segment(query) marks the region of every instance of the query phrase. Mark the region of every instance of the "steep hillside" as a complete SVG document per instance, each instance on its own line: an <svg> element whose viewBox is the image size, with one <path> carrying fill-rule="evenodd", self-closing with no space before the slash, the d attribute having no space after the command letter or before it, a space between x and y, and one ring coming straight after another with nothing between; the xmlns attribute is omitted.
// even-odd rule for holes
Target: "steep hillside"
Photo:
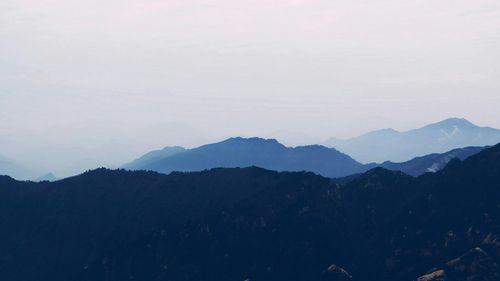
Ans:
<svg viewBox="0 0 500 281"><path fill-rule="evenodd" d="M102 280L168 280L181 281L204 280L417 280L498 280L500 257L500 145L484 150L462 162L458 160L451 161L443 170L416 178L381 168L375 168L342 185L312 173L296 172L275 172L253 167L241 169L217 169L201 172L164 175L151 172L131 172L100 169L61 181L36 183L19 182L7 177L0 177L0 279L16 281L61 280L97 281Z"/></svg>

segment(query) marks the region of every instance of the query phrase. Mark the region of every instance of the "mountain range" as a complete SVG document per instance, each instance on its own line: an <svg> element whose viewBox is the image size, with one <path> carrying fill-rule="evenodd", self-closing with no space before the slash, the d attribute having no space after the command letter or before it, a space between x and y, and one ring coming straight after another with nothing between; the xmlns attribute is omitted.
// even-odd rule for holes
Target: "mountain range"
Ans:
<svg viewBox="0 0 500 281"><path fill-rule="evenodd" d="M153 172L98 169L55 182L21 182L5 176L0 178L0 279L14 281L73 280L77 281L160 280L184 281L199 280L346 280L423 281L500 280L500 145L485 149L463 161L454 159L443 169L435 173L428 173L417 178L379 167L368 171L343 185L309 172L277 172L254 167L244 168L221 168L198 172L162 174Z"/></svg>
<svg viewBox="0 0 500 281"><path fill-rule="evenodd" d="M310 171L326 177L343 177L363 172L376 167L383 167L390 170L401 171L413 176L418 176L427 172L435 172L441 169L453 158L458 158L462 160L482 150L484 147L469 147L457 149L440 154L437 153L415 158L405 162L396 163L387 161L380 164L373 163L367 164L361 164L350 157L334 149L318 145L302 146L293 148L284 146L274 139L248 138L233 138L220 142L206 145L192 149L186 149L179 147L167 147L161 150L150 152L136 160L121 167L130 170L149 170L168 174L173 171L199 171L207 169L222 167L228 168L258 166L267 169L279 171Z"/></svg>
<svg viewBox="0 0 500 281"><path fill-rule="evenodd" d="M466 147L456 149L443 153L435 153L427 155L414 158L408 161L396 163L396 162L387 161L381 164L376 165L376 166L385 168L389 170L400 171L404 172L406 174L414 176L419 176L425 173L430 172L436 172L442 169L452 160L456 158L460 160L464 160L469 157L481 151L487 147ZM365 165L369 167L373 165Z"/></svg>
<svg viewBox="0 0 500 281"><path fill-rule="evenodd" d="M350 140L330 140L324 145L309 145L294 147L286 147L274 139L248 138L237 137L191 149L176 146L150 152L121 167L128 170L150 170L165 173L176 171L197 171L220 167L244 167L255 166L278 171L310 171L326 177L343 177L364 172L375 167L383 167L393 170L399 170L414 176L441 169L453 156L462 159L475 153L485 146L500 142L500 130L477 126L464 119L452 118L421 128L401 133L391 129L375 131ZM11 160L0 156L0 173L24 180L56 180L54 176L49 174L41 176Z"/></svg>
<svg viewBox="0 0 500 281"><path fill-rule="evenodd" d="M417 156L422 156L434 153L443 153L450 150L469 146L482 146L493 145L500 142L500 130L488 127L481 127L474 124L465 119L457 118L451 118L435 123L417 129L401 132L391 129L385 129L371 132L351 139L343 140L333 138L322 144L329 147L334 147L340 151L349 155L358 161L365 163L390 161L399 162L406 161Z"/></svg>
<svg viewBox="0 0 500 281"><path fill-rule="evenodd" d="M135 161L123 167L132 170L150 170L165 173L169 173L173 171L199 171L207 169L222 167L230 168L255 166L278 171L311 171L329 177L337 177L365 171L365 167L350 157L334 149L318 145L302 146L292 148L284 146L274 139L248 138L237 137L228 139L224 141L191 149L176 149L168 148L155 152L149 153ZM168 152L166 157L164 151Z"/></svg>

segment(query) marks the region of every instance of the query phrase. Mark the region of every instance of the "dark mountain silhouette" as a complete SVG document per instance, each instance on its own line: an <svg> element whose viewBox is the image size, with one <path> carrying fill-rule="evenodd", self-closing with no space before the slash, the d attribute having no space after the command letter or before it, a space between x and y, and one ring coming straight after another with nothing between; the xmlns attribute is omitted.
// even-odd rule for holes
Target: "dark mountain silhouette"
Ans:
<svg viewBox="0 0 500 281"><path fill-rule="evenodd" d="M427 155L433 153L442 153L453 149L471 146L483 146L492 145L500 142L500 130L488 127L480 127L473 124L465 119L454 118L450 118L440 122L428 125L424 127L404 132L399 132L392 129L385 129L368 133L348 140L331 139L325 142L324 145L335 148L349 155L358 161L365 163L374 162L380 163L384 161L395 161L397 162L406 161L417 156Z"/></svg>
<svg viewBox="0 0 500 281"><path fill-rule="evenodd" d="M424 156L414 158L414 159L404 162L396 163L388 161L378 165L377 166L385 168L390 170L401 171L409 175L415 176L419 176L425 173L430 172L436 172L444 168L451 160L456 158L462 160L464 160L472 155L476 154L487 147L466 147L452 150L444 153L435 153Z"/></svg>
<svg viewBox="0 0 500 281"><path fill-rule="evenodd" d="M396 163L387 161L381 164L372 163L364 165L357 162L348 156L332 149L317 145L301 146L293 148L287 147L272 139L250 138L232 138L222 142L210 144L193 149L186 149L179 147L168 147L162 150L153 151L122 167L129 170L149 170L164 173L175 171L199 171L207 169L222 167L245 167L256 166L272 170L283 171L310 171L328 177L341 177L364 172L378 166L393 170L398 170L414 176L418 176L427 172L434 172L443 168L451 159L458 158L462 160L484 149L480 147L469 147L457 149L440 154L437 153L415 158L406 162Z"/></svg>
<svg viewBox="0 0 500 281"><path fill-rule="evenodd" d="M499 280L500 256L500 144L461 161L455 158L441 171L426 174L417 178L380 168L373 169L340 186L329 179L306 172L275 172L257 168L216 169L202 172L160 174L152 172L99 169L56 182L20 182L8 177L0 177L0 279L14 281L49 280L106 281L123 280L218 280L418 280Z"/></svg>
<svg viewBox="0 0 500 281"><path fill-rule="evenodd" d="M124 166L124 168L135 170L150 170L165 173L176 171L199 171L207 169L222 167L230 168L235 167L246 167L255 166L278 171L310 171L328 177L337 177L365 171L366 167L346 155L341 153L336 150L317 145L301 146L293 148L287 147L272 139L250 138L242 138L238 137L228 139L224 141L178 152L164 157L156 157L157 153L153 153L155 161L144 162L139 160L132 162L133 164Z"/></svg>

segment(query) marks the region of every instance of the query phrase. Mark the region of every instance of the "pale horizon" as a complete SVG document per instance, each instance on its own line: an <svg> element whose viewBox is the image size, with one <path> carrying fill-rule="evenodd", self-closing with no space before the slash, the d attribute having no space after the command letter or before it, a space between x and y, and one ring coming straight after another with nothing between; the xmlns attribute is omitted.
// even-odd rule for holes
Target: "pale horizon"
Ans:
<svg viewBox="0 0 500 281"><path fill-rule="evenodd" d="M62 1L6 0L0 7L0 154L39 170L52 166L55 174L67 175L96 165L117 166L151 150L173 145L191 147L235 136L275 138L287 145L315 143L334 137L347 138L382 128L393 128L400 131L416 128L451 117L465 118L478 125L500 128L498 113L500 106L500 31L500 7L497 1L364 1L288 0L264 1L154 1Z"/></svg>

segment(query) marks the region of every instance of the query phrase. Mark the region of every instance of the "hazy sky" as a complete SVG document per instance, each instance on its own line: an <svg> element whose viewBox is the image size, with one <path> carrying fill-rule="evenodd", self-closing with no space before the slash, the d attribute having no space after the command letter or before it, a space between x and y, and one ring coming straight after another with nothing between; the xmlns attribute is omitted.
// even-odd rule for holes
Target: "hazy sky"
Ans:
<svg viewBox="0 0 500 281"><path fill-rule="evenodd" d="M464 117L480 125L500 127L500 0L494 0L260 0L149 0L137 1L115 0L1 0L0 5L0 153L42 170L51 170L65 176L85 167L121 164L151 149L172 145L192 146L234 135L276 137L289 144L320 141L329 137L350 137L374 129L389 127L401 130L416 127L451 116Z"/></svg>

